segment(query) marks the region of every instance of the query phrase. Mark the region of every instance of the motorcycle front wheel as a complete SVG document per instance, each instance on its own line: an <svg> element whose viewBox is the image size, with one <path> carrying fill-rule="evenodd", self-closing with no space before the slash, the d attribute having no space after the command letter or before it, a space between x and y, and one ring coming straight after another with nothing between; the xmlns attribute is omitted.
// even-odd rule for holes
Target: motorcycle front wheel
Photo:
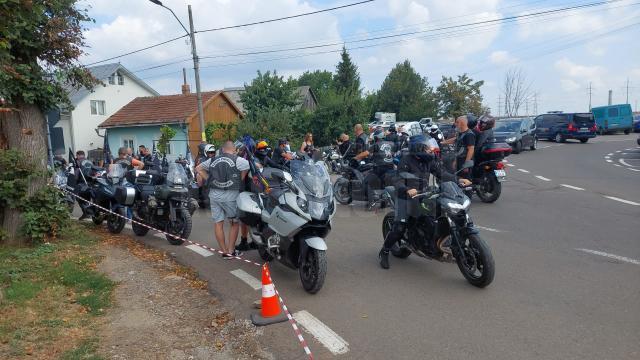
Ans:
<svg viewBox="0 0 640 360"><path fill-rule="evenodd" d="M395 213L392 211L385 215L382 226L382 231L383 239L386 239L386 237L391 230L392 229L395 216ZM411 255L412 252L406 247L402 246L399 244L394 244L391 250L391 254L395 257L404 259Z"/></svg>
<svg viewBox="0 0 640 360"><path fill-rule="evenodd" d="M303 287L308 293L313 294L317 293L322 287L325 280L327 269L327 264L326 251L322 250L318 250L310 247L307 252L306 257L301 262L299 269L299 273Z"/></svg>
<svg viewBox="0 0 640 360"><path fill-rule="evenodd" d="M351 192L349 188L349 180L345 178L341 177L342 178L338 178L334 184L334 195L337 202L343 205L349 205L352 201L352 197Z"/></svg>
<svg viewBox="0 0 640 360"><path fill-rule="evenodd" d="M114 211L120 216L114 214L108 215L107 222L107 227L108 231L114 234L118 234L123 230L126 223L126 210L123 206L119 208Z"/></svg>
<svg viewBox="0 0 640 360"><path fill-rule="evenodd" d="M493 281L495 273L495 263L490 249L486 242L476 234L471 234L462 240L461 249L464 256L455 256L457 264L461 272L467 281L474 286L481 288L488 286Z"/></svg>
<svg viewBox="0 0 640 360"><path fill-rule="evenodd" d="M185 239L189 237L192 227L192 219L190 214L187 209L180 209L176 211L176 221L168 221L166 232L176 236L166 235L166 237L168 242L173 245L182 245Z"/></svg>
<svg viewBox="0 0 640 360"><path fill-rule="evenodd" d="M476 188L476 192L481 201L485 203L492 203L496 201L500 197L501 193L501 184L496 177L490 174L485 174L482 178L480 184L478 184Z"/></svg>
<svg viewBox="0 0 640 360"><path fill-rule="evenodd" d="M144 236L148 233L149 229L149 228L146 227L139 224L135 222L132 222L132 230L136 236ZM134 217L134 220L138 222L142 222L142 218Z"/></svg>

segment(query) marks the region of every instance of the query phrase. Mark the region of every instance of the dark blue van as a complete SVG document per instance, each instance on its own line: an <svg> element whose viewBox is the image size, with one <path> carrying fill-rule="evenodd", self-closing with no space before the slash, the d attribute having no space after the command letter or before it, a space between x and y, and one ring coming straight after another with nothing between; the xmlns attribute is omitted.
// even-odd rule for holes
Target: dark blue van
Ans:
<svg viewBox="0 0 640 360"><path fill-rule="evenodd" d="M618 104L620 105L615 105L596 107L592 108L592 112L597 125L598 131L601 135L618 131L622 131L626 134L628 134L632 131L633 125L633 116L630 104Z"/></svg>
<svg viewBox="0 0 640 360"><path fill-rule="evenodd" d="M586 143L591 138L596 137L597 126L591 113L570 113L554 112L537 116L535 119L536 129L536 134L538 139L552 140L559 143L564 142L568 139L574 139L578 140L582 143Z"/></svg>

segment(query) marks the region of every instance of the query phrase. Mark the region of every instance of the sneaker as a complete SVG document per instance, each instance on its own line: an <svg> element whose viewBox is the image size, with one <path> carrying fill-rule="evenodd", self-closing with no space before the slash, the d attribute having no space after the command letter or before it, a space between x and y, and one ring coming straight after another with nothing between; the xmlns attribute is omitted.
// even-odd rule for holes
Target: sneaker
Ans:
<svg viewBox="0 0 640 360"><path fill-rule="evenodd" d="M380 266L384 269L388 269L390 268L389 261L389 251L384 249L383 249L379 252Z"/></svg>
<svg viewBox="0 0 640 360"><path fill-rule="evenodd" d="M236 251L246 251L250 249L246 238L241 238L241 242L235 248Z"/></svg>
<svg viewBox="0 0 640 360"><path fill-rule="evenodd" d="M243 255L243 252L239 251L240 250L235 250L232 255L235 257L239 257Z"/></svg>

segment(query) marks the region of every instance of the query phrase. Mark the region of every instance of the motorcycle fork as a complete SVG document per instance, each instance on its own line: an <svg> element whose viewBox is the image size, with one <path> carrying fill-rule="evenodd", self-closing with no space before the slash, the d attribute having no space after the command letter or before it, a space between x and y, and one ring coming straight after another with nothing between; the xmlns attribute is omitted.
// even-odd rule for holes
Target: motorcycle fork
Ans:
<svg viewBox="0 0 640 360"><path fill-rule="evenodd" d="M176 220L176 209L172 200L168 200L169 206L169 220L173 222L177 221Z"/></svg>

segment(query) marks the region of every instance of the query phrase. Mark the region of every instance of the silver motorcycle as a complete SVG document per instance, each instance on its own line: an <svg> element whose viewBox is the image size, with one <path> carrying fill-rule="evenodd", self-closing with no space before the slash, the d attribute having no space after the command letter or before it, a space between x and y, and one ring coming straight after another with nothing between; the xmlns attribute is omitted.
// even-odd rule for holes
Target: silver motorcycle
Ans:
<svg viewBox="0 0 640 360"><path fill-rule="evenodd" d="M250 234L257 245L259 254L264 261L276 259L288 267L298 270L303 288L310 293L317 293L323 285L327 270L326 244L324 239L331 232L331 222L336 210L330 178L322 161L306 160L291 160L288 169L265 168L260 175L268 185L268 190L262 193L242 192L237 199L239 219L250 227Z"/></svg>

